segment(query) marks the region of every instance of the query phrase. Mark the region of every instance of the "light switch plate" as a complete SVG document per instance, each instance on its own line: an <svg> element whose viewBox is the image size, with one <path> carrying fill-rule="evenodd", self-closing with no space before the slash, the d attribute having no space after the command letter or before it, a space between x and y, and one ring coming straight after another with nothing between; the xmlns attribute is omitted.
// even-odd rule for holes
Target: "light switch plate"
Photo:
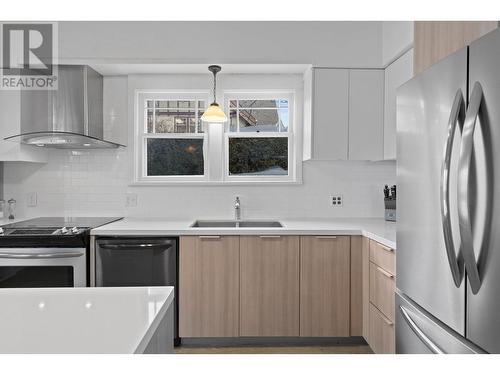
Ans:
<svg viewBox="0 0 500 375"><path fill-rule="evenodd" d="M128 207L136 207L137 205L137 194L135 193L129 193L126 195L126 199L125 206Z"/></svg>
<svg viewBox="0 0 500 375"><path fill-rule="evenodd" d="M32 192L27 194L27 207L36 207L37 205L37 194L36 192Z"/></svg>

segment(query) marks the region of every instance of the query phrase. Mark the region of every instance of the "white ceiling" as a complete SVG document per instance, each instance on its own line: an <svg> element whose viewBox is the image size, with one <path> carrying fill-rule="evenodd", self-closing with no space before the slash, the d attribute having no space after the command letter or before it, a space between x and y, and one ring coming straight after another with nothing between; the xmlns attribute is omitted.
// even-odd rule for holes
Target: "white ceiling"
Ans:
<svg viewBox="0 0 500 375"><path fill-rule="evenodd" d="M204 64L128 64L113 63L115 64L88 64L94 69L104 76L139 74L209 74L208 65ZM222 64L222 73L227 74L301 74L311 65L303 64Z"/></svg>

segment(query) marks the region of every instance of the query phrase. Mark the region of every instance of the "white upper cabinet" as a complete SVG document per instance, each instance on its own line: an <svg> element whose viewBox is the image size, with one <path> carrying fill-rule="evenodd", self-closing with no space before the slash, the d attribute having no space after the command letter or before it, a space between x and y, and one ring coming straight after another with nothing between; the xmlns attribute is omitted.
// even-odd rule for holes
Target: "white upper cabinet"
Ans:
<svg viewBox="0 0 500 375"><path fill-rule="evenodd" d="M318 160L343 160L347 159L348 153L348 101L349 71L346 69L321 69L313 69L312 115L312 130L311 135L312 141L311 158Z"/></svg>
<svg viewBox="0 0 500 375"><path fill-rule="evenodd" d="M0 90L0 161L15 161L38 162L47 162L47 151L35 146L24 145L17 141L7 141L3 138L21 134L21 106L20 91L8 90Z"/></svg>
<svg viewBox="0 0 500 375"><path fill-rule="evenodd" d="M385 71L385 88L384 111L384 159L396 160L396 108L397 88L413 77L413 49L411 49L387 67Z"/></svg>
<svg viewBox="0 0 500 375"><path fill-rule="evenodd" d="M367 70L354 69L349 71L349 147L348 152L349 160L379 160L383 159L383 120L384 116L383 112L384 102L384 71L375 69Z"/></svg>
<svg viewBox="0 0 500 375"><path fill-rule="evenodd" d="M383 120L384 74L382 70L341 69L326 68L314 68L304 74L304 137L303 160L379 160L383 158Z"/></svg>

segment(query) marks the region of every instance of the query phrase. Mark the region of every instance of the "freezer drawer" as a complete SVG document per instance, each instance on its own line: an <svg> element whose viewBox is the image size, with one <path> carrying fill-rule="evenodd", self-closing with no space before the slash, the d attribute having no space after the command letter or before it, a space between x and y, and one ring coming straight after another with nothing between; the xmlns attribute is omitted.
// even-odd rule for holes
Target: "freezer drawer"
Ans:
<svg viewBox="0 0 500 375"><path fill-rule="evenodd" d="M396 353L401 354L463 354L486 353L448 327L417 305L407 297L401 294L398 290L396 293Z"/></svg>

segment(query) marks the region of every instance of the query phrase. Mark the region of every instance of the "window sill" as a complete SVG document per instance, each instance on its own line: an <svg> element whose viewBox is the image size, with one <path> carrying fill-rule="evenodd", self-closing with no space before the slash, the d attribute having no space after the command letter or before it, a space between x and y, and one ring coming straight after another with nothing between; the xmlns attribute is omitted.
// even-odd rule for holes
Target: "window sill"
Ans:
<svg viewBox="0 0 500 375"><path fill-rule="evenodd" d="M275 186L296 185L300 185L303 183L302 179L298 180L281 181L214 181L138 181L130 183L128 186L133 187L158 186Z"/></svg>

